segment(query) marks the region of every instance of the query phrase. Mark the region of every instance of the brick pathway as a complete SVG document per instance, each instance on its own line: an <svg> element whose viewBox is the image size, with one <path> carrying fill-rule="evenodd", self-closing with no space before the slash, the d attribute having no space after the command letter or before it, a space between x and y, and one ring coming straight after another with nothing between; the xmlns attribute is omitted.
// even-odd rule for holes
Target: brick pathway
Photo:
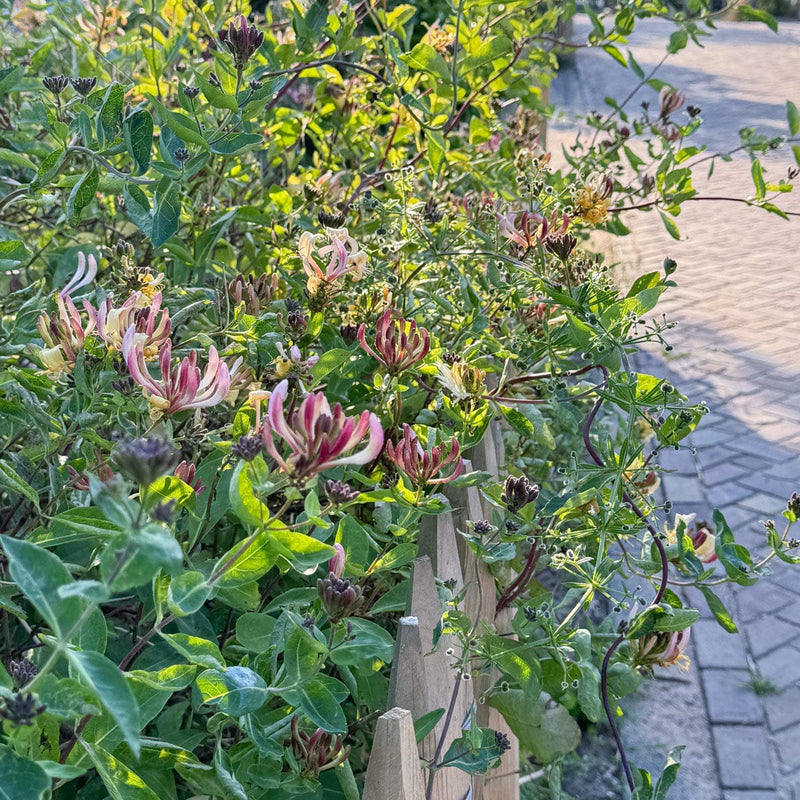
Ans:
<svg viewBox="0 0 800 800"><path fill-rule="evenodd" d="M658 462L671 472L663 477L664 492L676 510L709 519L711 508L721 509L738 539L757 553L764 551L763 519L775 519L779 527L786 499L800 484L800 217L789 222L741 204L687 202L679 220L683 241L673 241L655 214L628 215L632 235L614 242L616 258L635 274L660 268L666 254L678 261L677 288L668 292L659 308L681 324L670 333L671 353L648 353L639 368L668 375L678 388L695 401L706 400L711 411L689 442L697 451L663 452ZM727 635L709 616L701 596L688 599L707 616L694 626L691 675L666 671L626 715L631 720L624 732L634 760L658 767L651 748L685 742L683 775L674 800L800 800L800 568L777 563L773 575L751 588L726 590L723 595L739 625L741 636ZM687 93L688 102L702 107L705 123L697 140L717 149L736 146L740 127L753 126L771 135L786 133L784 103L787 98L800 105L800 23L782 23L778 36L760 25L723 22L702 50L694 47L670 58L658 76ZM624 98L636 80L608 57L583 49L552 89L557 108L604 111L602 97ZM718 164L709 187L697 186L703 194L743 196L752 193L749 159L735 156L730 164ZM671 26L658 20L641 23L629 45L646 72L660 60ZM764 157L768 180L778 180L794 162L789 151ZM551 150L568 140L575 123L567 118L552 129ZM753 675L769 682L772 694L752 691ZM640 98L656 103L655 92L646 88ZM785 206L800 212L800 195ZM588 27L580 21L576 27L577 40Z"/></svg>

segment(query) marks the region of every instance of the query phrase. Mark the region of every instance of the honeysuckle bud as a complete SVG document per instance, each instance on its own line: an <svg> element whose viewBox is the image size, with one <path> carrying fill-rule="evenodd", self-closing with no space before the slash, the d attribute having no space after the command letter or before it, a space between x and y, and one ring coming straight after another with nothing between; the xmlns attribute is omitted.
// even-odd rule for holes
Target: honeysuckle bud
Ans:
<svg viewBox="0 0 800 800"><path fill-rule="evenodd" d="M787 504L787 509L797 517L800 517L800 493L796 492L793 492Z"/></svg>
<svg viewBox="0 0 800 800"><path fill-rule="evenodd" d="M294 340L300 339L306 331L308 322L301 310L297 309L288 313L285 328L286 333Z"/></svg>
<svg viewBox="0 0 800 800"><path fill-rule="evenodd" d="M511 749L511 744L507 735L499 731L494 732L495 739L495 743L499 750L503 753Z"/></svg>
<svg viewBox="0 0 800 800"><path fill-rule="evenodd" d="M473 529L476 534L482 535L490 533L492 529L491 523L487 520L478 520L473 522Z"/></svg>
<svg viewBox="0 0 800 800"><path fill-rule="evenodd" d="M126 439L118 444L112 456L112 462L123 475L140 485L147 486L173 469L178 459L178 454L169 441L156 435L142 438Z"/></svg>
<svg viewBox="0 0 800 800"><path fill-rule="evenodd" d="M183 93L187 98L192 99L196 98L199 94L200 90L199 87L191 86L185 86L183 89Z"/></svg>
<svg viewBox="0 0 800 800"><path fill-rule="evenodd" d="M277 272L270 276L264 273L255 278L251 275L246 278L239 273L228 285L228 294L236 306L244 301L246 313L257 317L263 309L271 303L278 286L278 277Z"/></svg>
<svg viewBox="0 0 800 800"><path fill-rule="evenodd" d="M547 250L555 255L562 260L566 260L575 248L577 244L577 240L572 234L566 234L559 236L550 238L544 243Z"/></svg>
<svg viewBox="0 0 800 800"><path fill-rule="evenodd" d="M79 94L84 97L88 96L95 87L97 83L97 77L79 77L70 79L70 82L74 90Z"/></svg>
<svg viewBox="0 0 800 800"><path fill-rule="evenodd" d="M184 460L178 464L174 471L174 476L181 480L192 488L197 497L206 489L201 479L195 480L195 476L196 468L195 464Z"/></svg>
<svg viewBox="0 0 800 800"><path fill-rule="evenodd" d="M343 619L354 614L363 604L364 600L361 587L352 584L349 580L338 577L331 571L327 577L318 579L317 583L318 593L327 614L330 623L338 623Z"/></svg>
<svg viewBox="0 0 800 800"><path fill-rule="evenodd" d="M263 451L264 447L263 440L260 435L255 435L251 436L243 436L239 438L237 442L232 445L231 450L231 455L239 459L247 462L251 462Z"/></svg>
<svg viewBox="0 0 800 800"><path fill-rule="evenodd" d="M331 559L329 563L329 574L333 574L336 578L341 578L344 571L346 560L346 555L343 545L337 542L333 546L336 551L336 553Z"/></svg>
<svg viewBox="0 0 800 800"><path fill-rule="evenodd" d="M46 711L46 705L39 705L31 692L25 694L14 692L11 697L0 698L0 718L7 720L15 727L28 726L33 725L35 718Z"/></svg>
<svg viewBox="0 0 800 800"><path fill-rule="evenodd" d="M335 736L318 728L310 735L299 729L298 716L293 716L291 723L291 737L287 744L291 749L295 760L299 766L303 777L316 780L321 772L337 767L345 761L349 754L349 746L344 746L341 735Z"/></svg>
<svg viewBox="0 0 800 800"><path fill-rule="evenodd" d="M341 228L344 226L346 219L346 214L342 212L330 213L323 210L319 210L317 216L318 220L323 227L330 228Z"/></svg>
<svg viewBox="0 0 800 800"><path fill-rule="evenodd" d="M325 492L328 499L333 505L341 505L350 502L358 497L360 493L358 490L353 489L350 485L339 480L327 480L325 484Z"/></svg>
<svg viewBox="0 0 800 800"><path fill-rule="evenodd" d="M414 320L408 321L401 317L394 318L396 313L391 308L387 308L378 320L374 342L374 349L366 343L366 325L362 324L358 331L358 341L362 349L384 366L390 374L397 374L409 368L425 358L430 349L430 339L427 329L419 328Z"/></svg>
<svg viewBox="0 0 800 800"><path fill-rule="evenodd" d="M390 440L386 445L386 454L398 469L407 475L414 486L419 489L431 484L441 484L454 480L464 472L464 464L460 454L459 444L455 436L448 444L439 444L424 451L417 436L409 424L403 424L403 437L395 446Z"/></svg>
<svg viewBox="0 0 800 800"><path fill-rule="evenodd" d="M524 475L517 477L509 475L506 480L503 494L501 496L501 501L506 504L508 510L514 513L520 510L525 506L538 498L540 491L540 487L529 482L528 478Z"/></svg>
<svg viewBox="0 0 800 800"><path fill-rule="evenodd" d="M715 535L711 532L709 523L697 523L697 529L691 536L693 548L696 556L703 563L711 563L718 559L715 550Z"/></svg>
<svg viewBox="0 0 800 800"><path fill-rule="evenodd" d="M479 398L486 392L485 381L486 371L462 361L456 361L450 365L443 363L437 365L438 378L443 387L458 400L466 400L470 398Z"/></svg>
<svg viewBox="0 0 800 800"><path fill-rule="evenodd" d="M39 671L37 666L33 662L26 658L18 660L11 660L9 667L8 672L17 687L23 687L36 677Z"/></svg>
<svg viewBox="0 0 800 800"><path fill-rule="evenodd" d="M57 96L68 86L69 80L63 73L62 75L50 76L43 78L42 81L44 87Z"/></svg>
<svg viewBox="0 0 800 800"><path fill-rule="evenodd" d="M264 41L264 34L254 26L248 25L246 17L241 14L238 29L233 21L228 28L219 32L219 40L229 51L233 55L235 68L241 71Z"/></svg>
<svg viewBox="0 0 800 800"><path fill-rule="evenodd" d="M188 149L182 147L176 149L173 154L174 159L179 163L182 164L187 161L190 157L190 153Z"/></svg>

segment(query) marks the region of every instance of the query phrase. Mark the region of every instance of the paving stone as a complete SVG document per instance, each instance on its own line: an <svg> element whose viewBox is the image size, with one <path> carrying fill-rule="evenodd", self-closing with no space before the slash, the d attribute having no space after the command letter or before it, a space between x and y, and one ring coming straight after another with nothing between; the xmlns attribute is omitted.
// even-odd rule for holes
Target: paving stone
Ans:
<svg viewBox="0 0 800 800"><path fill-rule="evenodd" d="M697 660L702 668L748 668L746 653L744 636L728 633L714 620L700 619L692 627L692 640Z"/></svg>
<svg viewBox="0 0 800 800"><path fill-rule="evenodd" d="M707 486L716 486L722 483L729 482L748 474L748 469L730 462L722 462L702 471L703 483Z"/></svg>
<svg viewBox="0 0 800 800"><path fill-rule="evenodd" d="M780 731L788 727L800 724L800 687L791 687L779 693L762 696L761 700L764 708L770 729L774 732Z"/></svg>
<svg viewBox="0 0 800 800"><path fill-rule="evenodd" d="M751 509L757 513L769 517L776 516L785 506L786 500L767 493L762 491L738 501L738 505L745 508Z"/></svg>
<svg viewBox="0 0 800 800"><path fill-rule="evenodd" d="M688 503L705 504L705 499L702 487L696 476L689 477L675 474L671 474L662 476L662 482L666 496L670 500L675 504L683 505Z"/></svg>
<svg viewBox="0 0 800 800"><path fill-rule="evenodd" d="M712 723L731 723L760 724L763 719L763 712L757 697L747 683L751 678L750 672L746 670L720 669L703 669L701 675L709 717Z"/></svg>
<svg viewBox="0 0 800 800"><path fill-rule="evenodd" d="M790 645L785 645L756 660L758 669L762 676L771 680L780 688L787 687L800 681L800 651Z"/></svg>
<svg viewBox="0 0 800 800"><path fill-rule="evenodd" d="M774 738L780 763L781 771L785 773L790 773L800 769L800 745L793 731L785 731Z"/></svg>
<svg viewBox="0 0 800 800"><path fill-rule="evenodd" d="M757 790L753 791L743 790L729 790L724 793L724 800L777 800L775 793L771 791L765 791Z"/></svg>
<svg viewBox="0 0 800 800"><path fill-rule="evenodd" d="M747 625L747 634L751 651L756 659L786 644L800 639L800 632L797 627L786 622L777 617L769 614ZM744 604L744 591L740 603L740 609Z"/></svg>
<svg viewBox="0 0 800 800"><path fill-rule="evenodd" d="M771 767L769 746L761 726L727 725L713 725L712 730L719 766L721 783L724 788L749 789L773 789L776 783Z"/></svg>
<svg viewBox="0 0 800 800"><path fill-rule="evenodd" d="M787 593L785 588L775 584L764 582L755 589L747 587L743 590L739 598L737 618L747 623L769 614L773 614L784 607L787 601Z"/></svg>

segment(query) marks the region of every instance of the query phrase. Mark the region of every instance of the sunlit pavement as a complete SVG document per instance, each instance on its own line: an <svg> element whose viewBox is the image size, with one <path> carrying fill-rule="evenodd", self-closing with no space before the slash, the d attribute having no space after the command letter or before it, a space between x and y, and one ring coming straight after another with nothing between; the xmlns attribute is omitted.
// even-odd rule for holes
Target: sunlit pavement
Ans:
<svg viewBox="0 0 800 800"><path fill-rule="evenodd" d="M656 214L634 213L623 217L633 234L614 241L614 257L629 275L660 269L666 255L678 261L677 288L667 294L659 308L681 324L668 334L672 352L653 350L639 362L639 369L667 376L694 401L706 401L711 411L689 441L697 455L686 449L659 455L659 464L673 471L663 477L663 490L676 511L710 519L711 509L720 508L738 539L757 555L766 551L762 521L773 518L781 531L786 500L800 483L800 216L787 221L741 204L716 200L686 203L678 221L683 241L672 240ZM709 617L703 598L689 594L688 600L705 615L693 629L692 668L688 676L669 669L633 706L626 704L625 737L633 760L657 768L667 745L685 743L683 776L675 790L674 800L800 800L800 566L776 564L773 575L753 587L721 593L739 623L741 636L729 636ZM689 143L717 150L737 147L739 128L754 127L770 136L787 134L785 100L800 104L800 22L781 23L778 35L759 24L720 22L712 38L669 58L657 76L687 94L687 102L702 108L703 128ZM604 96L623 99L638 80L602 52L583 48L553 87L552 101L568 115L551 126L548 145L553 150L570 141L576 127L569 113L594 110L605 113ZM709 184L701 177L695 186L701 195L745 197L754 193L748 156L737 152L730 163L718 162ZM657 19L640 24L628 45L646 73L662 58L672 26ZM763 155L767 183L780 180L795 163L789 149ZM629 105L635 111L643 99L657 105L656 91L645 87ZM800 213L800 192L780 198L783 209ZM589 27L580 18L575 29L575 42Z"/></svg>

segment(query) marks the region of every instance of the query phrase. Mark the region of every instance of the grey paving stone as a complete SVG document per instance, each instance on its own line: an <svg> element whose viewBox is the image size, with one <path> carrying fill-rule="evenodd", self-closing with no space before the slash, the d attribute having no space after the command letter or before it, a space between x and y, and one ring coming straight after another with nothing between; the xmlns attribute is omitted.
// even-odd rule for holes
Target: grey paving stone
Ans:
<svg viewBox="0 0 800 800"><path fill-rule="evenodd" d="M762 491L738 501L738 505L752 510L768 518L774 517L785 508L785 499Z"/></svg>
<svg viewBox="0 0 800 800"><path fill-rule="evenodd" d="M787 594L786 589L774 583L764 582L753 587L746 587L739 596L738 613L738 619L744 622L749 623L767 614L775 614L779 609L783 608L787 600Z"/></svg>
<svg viewBox="0 0 800 800"><path fill-rule="evenodd" d="M776 794L771 791L765 791L757 790L753 791L743 790L729 790L724 793L724 800L777 800Z"/></svg>
<svg viewBox="0 0 800 800"><path fill-rule="evenodd" d="M705 504L705 499L702 486L699 480L696 476L689 477L675 474L671 474L662 476L662 484L664 487L665 496L675 504L684 504L688 503Z"/></svg>
<svg viewBox="0 0 800 800"><path fill-rule="evenodd" d="M721 462L702 471L703 483L707 486L716 486L720 484L729 482L748 474L748 469L730 462Z"/></svg>
<svg viewBox="0 0 800 800"><path fill-rule="evenodd" d="M700 619L692 627L692 642L694 646L696 658L702 668L747 668L748 664L746 655L745 640L741 635L726 633L715 620Z"/></svg>
<svg viewBox="0 0 800 800"><path fill-rule="evenodd" d="M761 726L727 725L714 725L711 730L716 749L722 786L727 789L773 789L776 783L771 766L769 746Z"/></svg>
<svg viewBox="0 0 800 800"><path fill-rule="evenodd" d="M800 744L798 741L795 730L787 730L775 737L775 743L778 753L781 771L785 773L790 773L794 772L800 768Z"/></svg>
<svg viewBox="0 0 800 800"><path fill-rule="evenodd" d="M720 669L705 669L700 672L710 719L712 723L731 723L760 724L763 719L763 712L757 697L747 685L752 675L746 670Z"/></svg>
<svg viewBox="0 0 800 800"><path fill-rule="evenodd" d="M774 732L780 731L790 726L797 726L800 722L800 687L791 687L779 693L762 696L761 701L764 708L770 729Z"/></svg>
<svg viewBox="0 0 800 800"><path fill-rule="evenodd" d="M756 660L759 672L765 677L770 679L780 688L787 687L800 681L800 651L787 644Z"/></svg>
<svg viewBox="0 0 800 800"><path fill-rule="evenodd" d="M758 619L747 625L747 635L751 650L754 656L758 658L788 643L800 641L800 632L797 627L772 615L768 615ZM740 601L740 609L744 603L745 592L743 592Z"/></svg>

